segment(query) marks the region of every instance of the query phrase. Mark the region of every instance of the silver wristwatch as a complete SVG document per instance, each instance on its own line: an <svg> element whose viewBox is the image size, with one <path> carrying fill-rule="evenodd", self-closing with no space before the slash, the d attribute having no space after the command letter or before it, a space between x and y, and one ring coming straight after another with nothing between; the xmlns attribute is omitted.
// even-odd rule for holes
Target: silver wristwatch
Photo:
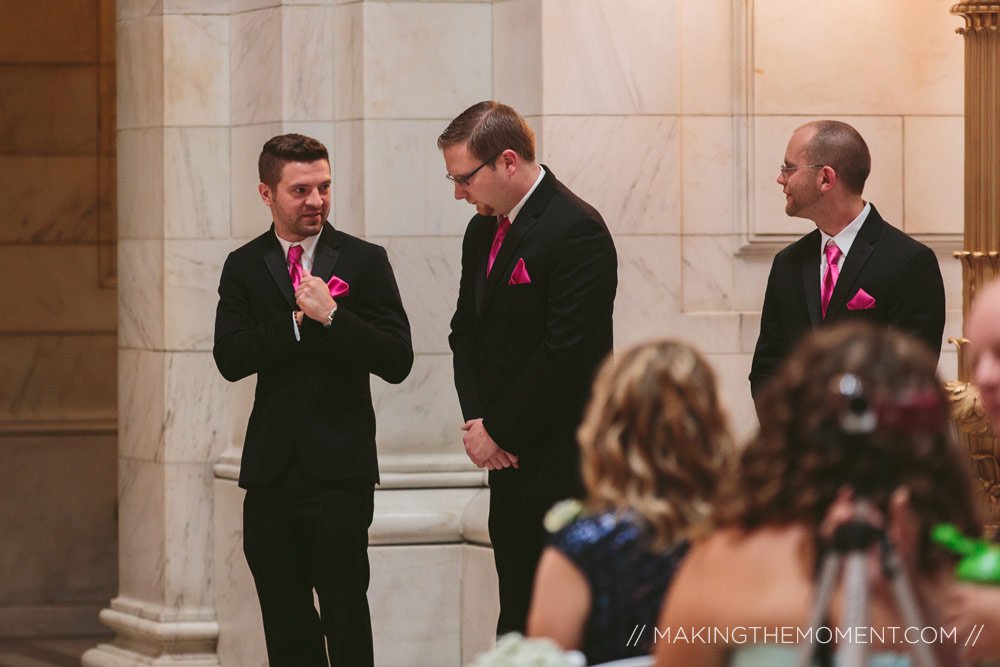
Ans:
<svg viewBox="0 0 1000 667"><path fill-rule="evenodd" d="M332 324L335 315L337 311L337 307L331 309L328 314L324 323L323 324L324 327L330 327Z"/></svg>

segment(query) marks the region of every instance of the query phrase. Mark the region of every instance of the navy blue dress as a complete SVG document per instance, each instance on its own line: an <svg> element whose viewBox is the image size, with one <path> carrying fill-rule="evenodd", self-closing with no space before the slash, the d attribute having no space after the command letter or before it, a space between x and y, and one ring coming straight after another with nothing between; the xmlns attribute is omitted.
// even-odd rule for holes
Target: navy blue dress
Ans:
<svg viewBox="0 0 1000 667"><path fill-rule="evenodd" d="M569 558L585 576L591 591L591 610L585 628L582 650L591 664L650 654L654 631L665 592L689 546L687 541L677 543L664 552L650 552L650 533L642 522L630 514L620 515L610 511L597 515L583 515L551 536L550 544Z"/></svg>

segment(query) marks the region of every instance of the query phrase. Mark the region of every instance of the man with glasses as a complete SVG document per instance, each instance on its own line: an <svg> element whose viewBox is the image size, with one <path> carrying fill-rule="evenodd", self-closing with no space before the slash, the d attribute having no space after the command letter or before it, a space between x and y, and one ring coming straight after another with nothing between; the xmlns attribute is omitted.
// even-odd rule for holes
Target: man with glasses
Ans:
<svg viewBox="0 0 1000 667"><path fill-rule="evenodd" d="M437 140L456 197L477 207L464 237L459 295L449 338L454 357L455 382L464 418L464 446L473 463L488 470L491 490L489 528L499 580L500 610L497 634L524 630L535 569L545 541L542 517L555 501L582 494L575 434L597 365L612 351L612 313L617 284L617 258L612 238L600 214L559 182L548 168L535 162L534 134L516 110L490 100L474 105L455 118Z"/></svg>
<svg viewBox="0 0 1000 667"><path fill-rule="evenodd" d="M861 135L847 123L825 120L808 123L795 131L789 141L777 181L786 196L786 215L813 220L817 228L775 255L765 293L759 334L749 378L754 399L799 338L814 328L857 319L893 326L924 340L935 355L940 354L945 316L944 288L939 266L933 251L883 220L873 205L861 196L871 165L870 151Z"/></svg>

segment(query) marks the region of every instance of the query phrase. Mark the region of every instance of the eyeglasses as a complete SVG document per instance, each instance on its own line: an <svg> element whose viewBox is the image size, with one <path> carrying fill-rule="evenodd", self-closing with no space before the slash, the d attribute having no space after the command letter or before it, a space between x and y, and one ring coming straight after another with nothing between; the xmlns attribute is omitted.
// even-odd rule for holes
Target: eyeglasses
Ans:
<svg viewBox="0 0 1000 667"><path fill-rule="evenodd" d="M799 169L808 168L821 168L827 165L819 164L812 164L814 165L791 166L780 165L779 170L782 175L787 177L788 173Z"/></svg>
<svg viewBox="0 0 1000 667"><path fill-rule="evenodd" d="M464 187L468 186L472 177L480 170L497 159L503 152L503 149L484 162L471 172L463 176L454 176L447 172L445 176L449 181Z"/></svg>

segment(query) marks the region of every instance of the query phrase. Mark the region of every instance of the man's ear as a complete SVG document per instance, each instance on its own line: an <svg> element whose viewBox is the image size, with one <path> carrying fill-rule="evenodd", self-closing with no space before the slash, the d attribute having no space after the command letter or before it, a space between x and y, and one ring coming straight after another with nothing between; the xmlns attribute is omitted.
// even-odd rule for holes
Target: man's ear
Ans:
<svg viewBox="0 0 1000 667"><path fill-rule="evenodd" d="M826 192L832 189L838 180L838 176L833 168L827 165L822 167L819 171L819 186L822 192Z"/></svg>
<svg viewBox="0 0 1000 667"><path fill-rule="evenodd" d="M513 149L506 149L501 155L502 168L510 173L515 173L521 158Z"/></svg>
<svg viewBox="0 0 1000 667"><path fill-rule="evenodd" d="M272 194L270 188L264 183L259 183L258 189L262 200L265 205L269 207L272 205Z"/></svg>

